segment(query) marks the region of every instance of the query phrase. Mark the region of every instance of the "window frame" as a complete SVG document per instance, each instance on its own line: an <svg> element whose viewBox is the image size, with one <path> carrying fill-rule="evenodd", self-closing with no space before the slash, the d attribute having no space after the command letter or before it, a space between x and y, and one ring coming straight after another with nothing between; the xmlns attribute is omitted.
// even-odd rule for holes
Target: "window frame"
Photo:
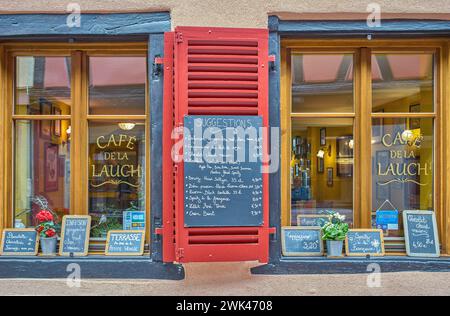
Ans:
<svg viewBox="0 0 450 316"><path fill-rule="evenodd" d="M52 43L8 43L0 46L0 89L6 93L0 93L0 116L1 122L6 122L0 130L0 144L3 143L5 149L0 158L0 175L4 172L0 189L3 194L0 198L1 213L0 218L0 229L13 227L14 217L14 174L12 166L14 165L14 120L40 120L44 119L55 120L69 120L71 127L71 144L72 148L70 154L71 175L70 182L70 215L88 215L88 124L89 120L118 120L125 121L136 120L145 123L145 180L146 186L145 190L146 228L146 243L150 244L151 227L150 221L150 122L148 60L148 42L97 43L74 43L70 44ZM87 61L88 56L140 56L145 58L147 62L145 84L145 115L88 115L88 89L89 75ZM14 115L15 76L15 60L16 56L71 56L71 115Z"/></svg>
<svg viewBox="0 0 450 316"><path fill-rule="evenodd" d="M450 179L443 174L442 170L448 170L450 164L442 158L450 156L449 134L450 110L443 105L450 105L450 96L448 84L450 83L449 73L450 65L448 41L437 39L401 39L359 40L349 39L335 40L301 39L287 38L281 40L280 88L281 136L281 226L289 226L286 214L290 214L290 168L289 164L291 137L291 121L292 115L298 119L314 115L314 117L349 117L348 113L304 113L299 114L291 112L291 52L315 52L320 53L327 52L344 53L352 50L356 51L354 59L354 137L355 141L354 182L354 228L371 228L372 189L371 185L372 177L362 177L363 174L372 174L371 122L373 117L432 117L434 121L434 142L433 146L434 180L433 186L434 209L438 218L439 233L441 244L449 250L450 239L447 235L450 225L450 197ZM372 113L371 58L372 52L396 52L400 53L435 52L434 69L434 113Z"/></svg>

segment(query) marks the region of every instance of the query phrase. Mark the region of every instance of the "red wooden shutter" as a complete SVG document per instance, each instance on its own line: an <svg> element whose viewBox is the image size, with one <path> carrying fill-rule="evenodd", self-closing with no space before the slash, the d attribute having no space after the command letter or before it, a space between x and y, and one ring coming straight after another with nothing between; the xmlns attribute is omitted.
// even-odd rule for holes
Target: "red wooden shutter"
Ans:
<svg viewBox="0 0 450 316"><path fill-rule="evenodd" d="M261 116L264 126L268 127L268 31L264 29L177 27L175 32L166 35L165 71L164 147L163 177L164 189L163 213L165 249L173 248L170 253L175 253L175 260L179 262L210 261L236 261L251 260L268 261L269 236L268 183L268 174L263 174L263 225L255 227L224 227L190 228L184 226L184 175L183 162L173 164L170 158L170 150L174 142L170 138L168 126L173 127L182 126L185 115L250 115ZM174 48L173 62L168 50L171 44ZM171 259L172 255L164 255L165 261ZM267 137L263 146L267 151ZM174 240L175 244L169 244L169 240ZM174 81L168 79L173 74Z"/></svg>

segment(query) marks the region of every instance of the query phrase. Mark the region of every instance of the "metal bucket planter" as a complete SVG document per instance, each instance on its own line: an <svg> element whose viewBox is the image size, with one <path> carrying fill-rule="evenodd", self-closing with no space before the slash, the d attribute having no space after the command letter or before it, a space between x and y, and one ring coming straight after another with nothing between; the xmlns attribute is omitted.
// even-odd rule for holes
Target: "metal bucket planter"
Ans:
<svg viewBox="0 0 450 316"><path fill-rule="evenodd" d="M47 256L54 256L56 255L57 241L57 236L53 236L55 237L46 238L42 238L40 239L40 243L42 254L42 255Z"/></svg>
<svg viewBox="0 0 450 316"><path fill-rule="evenodd" d="M327 256L330 257L342 257L343 255L343 241L341 240L328 240L326 241L327 247Z"/></svg>

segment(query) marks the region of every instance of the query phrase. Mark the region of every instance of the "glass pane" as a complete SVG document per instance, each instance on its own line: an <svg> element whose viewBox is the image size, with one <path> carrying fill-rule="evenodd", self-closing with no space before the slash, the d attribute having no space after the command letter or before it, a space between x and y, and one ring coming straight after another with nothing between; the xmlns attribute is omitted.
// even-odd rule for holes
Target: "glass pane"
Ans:
<svg viewBox="0 0 450 316"><path fill-rule="evenodd" d="M433 81L434 55L430 53L426 54L372 54L372 92L373 112L433 112Z"/></svg>
<svg viewBox="0 0 450 316"><path fill-rule="evenodd" d="M402 210L433 210L433 172L434 168L433 147L433 119L429 118L418 119L414 118L385 118L372 120L372 226L382 228L388 237L403 237Z"/></svg>
<svg viewBox="0 0 450 316"><path fill-rule="evenodd" d="M19 115L34 114L48 115L53 114L70 114L71 98L71 88L70 77L71 61L70 57L39 57L27 56L25 57L16 57L16 64L15 95L15 106L14 113Z"/></svg>
<svg viewBox="0 0 450 316"><path fill-rule="evenodd" d="M353 54L297 54L292 56L292 112L301 112L305 113L320 112L353 112Z"/></svg>
<svg viewBox="0 0 450 316"><path fill-rule="evenodd" d="M145 124L134 122L96 122L89 125L89 213L92 217L91 237L98 238L106 238L107 232L114 229L145 229Z"/></svg>
<svg viewBox="0 0 450 316"><path fill-rule="evenodd" d="M146 77L146 57L89 57L89 114L118 115L124 114L131 115L141 115L145 114Z"/></svg>
<svg viewBox="0 0 450 316"><path fill-rule="evenodd" d="M346 221L352 226L353 218L353 150L354 146L353 135L353 120L344 118L330 119L310 119L292 120L291 184L291 225L299 225L303 226L308 224L302 224L301 220L316 215L338 212L346 217Z"/></svg>
<svg viewBox="0 0 450 316"><path fill-rule="evenodd" d="M53 212L57 218L56 222L60 223L63 215L68 215L70 206L70 137L69 120L43 121L19 120L15 122L14 135L14 227L19 228L35 226L35 215L43 209Z"/></svg>

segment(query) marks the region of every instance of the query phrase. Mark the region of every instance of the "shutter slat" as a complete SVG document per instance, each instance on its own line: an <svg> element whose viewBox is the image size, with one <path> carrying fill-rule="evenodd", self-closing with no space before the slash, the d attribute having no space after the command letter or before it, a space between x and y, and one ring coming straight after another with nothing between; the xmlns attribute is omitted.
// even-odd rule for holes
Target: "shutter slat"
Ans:
<svg viewBox="0 0 450 316"><path fill-rule="evenodd" d="M257 99L235 98L189 98L188 101L188 106L248 106L253 106L257 107L258 105L258 101Z"/></svg>
<svg viewBox="0 0 450 316"><path fill-rule="evenodd" d="M250 81L237 81L215 80L188 80L188 88L191 89L197 88L198 89L235 89L250 90L254 90L258 89L258 83Z"/></svg>
<svg viewBox="0 0 450 316"><path fill-rule="evenodd" d="M188 75L188 80L226 80L253 81L257 81L258 79L258 74L249 73L231 72L189 72Z"/></svg>
<svg viewBox="0 0 450 316"><path fill-rule="evenodd" d="M193 72L197 71L202 72L240 72L257 73L258 69L257 65L235 64L210 63L188 63L188 71Z"/></svg>
<svg viewBox="0 0 450 316"><path fill-rule="evenodd" d="M227 55L254 55L254 56L258 55L258 50L254 47L232 46L193 46L188 48L188 54L204 54Z"/></svg>
<svg viewBox="0 0 450 316"><path fill-rule="evenodd" d="M225 89L190 89L188 92L188 98L208 98L212 97L217 98L258 98L258 92L254 90L247 90Z"/></svg>
<svg viewBox="0 0 450 316"><path fill-rule="evenodd" d="M219 55L199 54L195 54L191 55L188 55L188 62L191 63L193 62L198 63L234 63L253 64L257 64L258 62L257 56L247 55Z"/></svg>

